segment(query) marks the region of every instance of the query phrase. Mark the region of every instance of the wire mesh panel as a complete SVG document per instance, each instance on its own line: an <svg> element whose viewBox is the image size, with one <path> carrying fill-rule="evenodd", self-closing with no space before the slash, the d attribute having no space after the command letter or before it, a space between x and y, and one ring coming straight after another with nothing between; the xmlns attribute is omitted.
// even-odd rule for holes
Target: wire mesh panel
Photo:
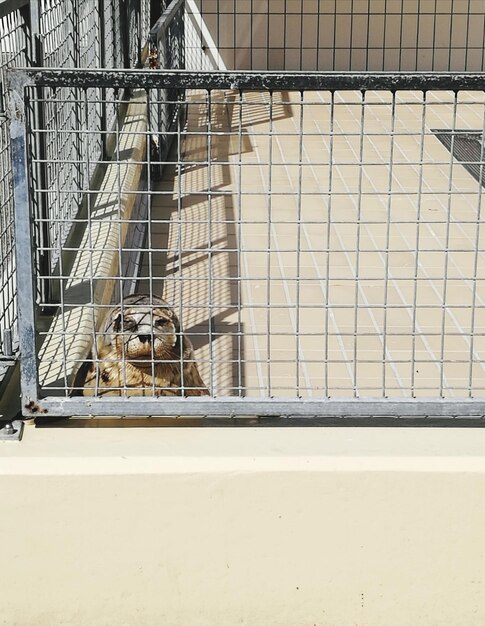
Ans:
<svg viewBox="0 0 485 626"><path fill-rule="evenodd" d="M166 7L150 32L150 49L149 64L152 69L164 68L178 70L185 69L185 34L184 21L185 9L184 0L172 0ZM150 125L154 131L152 137L152 173L154 177L160 177L163 171L162 165L156 165L157 162L161 163L167 158L173 136L172 131L176 122L177 116L181 114L180 102L184 99L184 94L181 90L173 89L169 90L149 91L148 115L150 119Z"/></svg>
<svg viewBox="0 0 485 626"><path fill-rule="evenodd" d="M45 161L45 166L38 170L39 184L48 191L43 199L45 251L46 257L40 264L50 264L52 271L59 262L59 251L65 243L81 205L81 196L73 197L70 191L74 188L82 189L86 179L91 178L103 152L106 157L106 142L109 133L114 131L117 107L114 103L119 95L112 90L95 95L90 89L81 93L75 88L62 90L63 96L51 99L42 95L38 98L39 109L38 122L44 132L39 134L37 161ZM143 35L140 29L142 23L146 26L147 1L135 1L125 4L112 0L96 3L65 0L48 1L42 4L40 31L46 34L43 40L43 61L46 66L60 68L135 67L140 59L143 36L148 37L148 30ZM82 136L75 131L83 124L94 131L91 135ZM143 9L143 23L139 14Z"/></svg>
<svg viewBox="0 0 485 626"><path fill-rule="evenodd" d="M35 86L42 85L52 102L70 88L98 91L106 87L140 89L140 97L127 103L129 113L119 119L109 176L99 188L85 178L82 188L73 186L67 196L83 196L86 210L78 215L76 237L60 251L60 272L36 275L28 239L18 239L23 272L56 285L52 323L43 329L36 323L33 293L23 292L22 323L27 338L34 330L41 348L23 363L24 405L28 414L45 411L65 415L484 415L485 279L482 203L483 142L485 113L483 75L400 75L195 73L159 71L43 73L29 72L26 89L29 101L35 101ZM156 183L152 178L151 123L146 102L155 103L159 92L175 94L172 105L184 98L185 114L177 117L170 156L163 160L164 178ZM144 239L136 277L125 274L126 260L140 251L129 243L129 229L143 230ZM30 203L17 202L18 219L39 221L31 202L46 192L34 186ZM455 145L472 133L480 148L456 159ZM146 169L148 189L138 189L132 166ZM97 134L82 119L74 132L84 138ZM146 201L146 214L133 213L133 201L142 194ZM39 130L29 126L26 110L30 141ZM448 133L448 146L439 136Z"/></svg>

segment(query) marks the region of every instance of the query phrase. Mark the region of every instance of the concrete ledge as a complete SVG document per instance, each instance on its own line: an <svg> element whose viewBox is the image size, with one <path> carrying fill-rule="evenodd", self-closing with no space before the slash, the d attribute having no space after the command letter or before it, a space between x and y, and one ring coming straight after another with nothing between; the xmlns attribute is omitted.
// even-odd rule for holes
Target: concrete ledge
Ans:
<svg viewBox="0 0 485 626"><path fill-rule="evenodd" d="M7 442L0 445L1 523L3 541L0 574L2 578L2 619L9 624L44 624L229 626L244 624L254 626L333 626L363 624L374 626L482 626L485 621L484 573L485 569L485 454L485 430L475 429L283 428L267 429L27 429L22 445Z"/></svg>
<svg viewBox="0 0 485 626"><path fill-rule="evenodd" d="M86 357L91 347L95 329L103 320L94 306L111 304L117 280L110 278L119 274L119 251L127 237L129 221L132 217L136 196L133 192L139 189L146 152L147 109L145 92L133 97L120 124L120 129L112 139L110 150L114 157L114 161L107 166L98 192L86 218L87 225L71 268L71 278L67 280L63 290L63 297L67 303L54 317L39 353L39 376L41 387L56 386L70 385L80 364Z"/></svg>

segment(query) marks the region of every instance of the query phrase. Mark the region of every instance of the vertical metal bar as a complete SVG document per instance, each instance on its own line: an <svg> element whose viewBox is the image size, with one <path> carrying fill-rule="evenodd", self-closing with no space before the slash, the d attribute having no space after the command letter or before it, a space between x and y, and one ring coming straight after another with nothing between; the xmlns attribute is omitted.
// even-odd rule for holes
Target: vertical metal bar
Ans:
<svg viewBox="0 0 485 626"><path fill-rule="evenodd" d="M387 394L386 383L387 351L387 324L388 302L389 268L390 229L391 223L392 199L393 175L394 153L395 131L396 97L396 92L392 91L391 118L390 148L389 163L388 189L386 235L385 256L384 302L383 336L382 343L383 350L382 355L382 394L384 398Z"/></svg>
<svg viewBox="0 0 485 626"><path fill-rule="evenodd" d="M270 51L272 47L272 43L270 39L271 34L270 23L270 10L269 1L266 4L266 70L274 69L270 67Z"/></svg>
<svg viewBox="0 0 485 626"><path fill-rule="evenodd" d="M481 49L482 51L481 58L480 71L484 72L485 66L485 12L484 10L481 32L483 33Z"/></svg>
<svg viewBox="0 0 485 626"><path fill-rule="evenodd" d="M2 339L2 356L7 357L13 356L12 330L9 328L4 328L2 332L1 341Z"/></svg>
<svg viewBox="0 0 485 626"><path fill-rule="evenodd" d="M316 69L318 72L321 68L320 67L320 31L321 9L321 0L318 0L317 11L317 15L316 38ZM269 43L269 38L267 40Z"/></svg>
<svg viewBox="0 0 485 626"><path fill-rule="evenodd" d="M370 38L370 22L371 8L371 4L370 0L367 4L367 12L366 35L366 44L365 59L365 63L364 70L369 71L369 60Z"/></svg>
<svg viewBox="0 0 485 626"><path fill-rule="evenodd" d="M183 158L181 138L181 116L177 115L177 159L176 163L177 173L177 228L178 268L179 278L178 282L179 302L179 320L182 320L184 307L183 304L183 250L182 227L182 177L183 173L182 162ZM181 383L181 394L185 396L184 357L184 353L182 339L181 335L177 338L180 343L180 361Z"/></svg>
<svg viewBox="0 0 485 626"><path fill-rule="evenodd" d="M142 52L142 45L141 8L141 0L135 0L135 17L136 39L136 43L137 47L136 52L136 67L139 68L143 67L141 56Z"/></svg>
<svg viewBox="0 0 485 626"><path fill-rule="evenodd" d="M359 286L360 276L360 248L361 226L362 192L363 168L364 135L365 129L365 99L366 93L363 89L361 93L360 137L359 158L358 194L357 207L357 222L356 245L355 274L354 303L354 326L353 373L353 391L354 397L358 397L358 349L359 327Z"/></svg>
<svg viewBox="0 0 485 626"><path fill-rule="evenodd" d="M239 110L238 121L238 155L237 196L237 226L236 254L237 272L237 374L238 396L242 398L243 392L242 360L243 354L243 349L242 316L241 312L242 294L242 245L243 241L242 230L242 138L243 116L243 92L239 89L239 99L238 106Z"/></svg>
<svg viewBox="0 0 485 626"><path fill-rule="evenodd" d="M208 300L208 324L209 346L210 377L209 388L212 397L214 394L214 359L213 334L213 283L212 278L213 274L212 255L213 250L212 233L212 92L209 88L207 91L207 102L208 106L207 119L207 157L208 165L207 174L208 180L207 184L208 190L208 214L207 218L208 236L208 282L207 286Z"/></svg>
<svg viewBox="0 0 485 626"><path fill-rule="evenodd" d="M434 71L435 69L436 46L436 35L437 17L438 13L437 6L438 0L435 0L434 4L433 19L433 26L432 45L431 43L432 51L432 55L431 70Z"/></svg>
<svg viewBox="0 0 485 626"><path fill-rule="evenodd" d="M267 351L266 356L267 364L266 368L267 374L267 393L270 398L272 394L271 385L271 290L271 265L272 231L272 170L273 148L273 91L269 91L269 135L268 158L268 213L267 236L267 268L266 291L266 304L267 308L266 312L267 332Z"/></svg>
<svg viewBox="0 0 485 626"><path fill-rule="evenodd" d="M303 138L303 122L304 100L304 92L300 90L299 117L299 130L298 185L297 210L297 234L296 267L296 318L295 322L296 344L296 394L299 398L301 394L300 385L300 363L301 353L300 330L300 292L301 270L301 242L302 212L302 182Z"/></svg>
<svg viewBox="0 0 485 626"><path fill-rule="evenodd" d="M122 50L123 68L130 68L130 53L129 20L129 0L120 0L119 7L120 15L119 13L120 21L120 42L123 47Z"/></svg>
<svg viewBox="0 0 485 626"><path fill-rule="evenodd" d="M450 224L451 220L453 177L454 155L454 148L456 129L457 106L458 92L454 91L451 135L450 156L448 190L447 211L447 216L445 236L445 256L443 281L442 302L441 336L440 355L440 397L443 397L443 389L445 381L444 364L447 303L448 281L449 255L450 233Z"/></svg>
<svg viewBox="0 0 485 626"><path fill-rule="evenodd" d="M151 191L153 186L152 177L152 169L153 165L152 161L151 148L153 137L157 135L158 129L153 128L152 101L152 90L147 88L146 92L147 104L147 143L146 147L147 159L147 189ZM147 219L146 238L148 266L148 273L149 291L151 298L153 293L153 247L151 225L152 225L153 201L153 195L149 192L147 200ZM156 98L157 109L160 108L160 102ZM159 148L161 149L160 143ZM159 158L161 159L160 153Z"/></svg>
<svg viewBox="0 0 485 626"><path fill-rule="evenodd" d="M94 245L92 237L92 215L95 199L92 193L87 193L86 220L86 224L88 244L90 253L89 256L89 287L91 315L92 341L91 355L95 371L94 392L96 396L99 392L99 358L96 333L96 312L95 289L94 280L95 272L93 260ZM86 106L85 121L85 129L87 133L89 125ZM88 184L88 189L90 186L89 177L87 178ZM102 88L100 92L106 92ZM89 176L89 172L85 173ZM107 338L103 337L103 341Z"/></svg>
<svg viewBox="0 0 485 626"><path fill-rule="evenodd" d="M403 36L404 14L404 2L400 2L400 25L399 48L399 53L398 68L400 72L402 69L402 60L403 40Z"/></svg>
<svg viewBox="0 0 485 626"><path fill-rule="evenodd" d="M28 99L23 87L12 86L11 98L9 103L11 151L15 210L16 261L17 277L19 329L19 335L22 405L37 401L38 395L38 388L34 302L34 247L31 214L29 208L28 188L29 170L26 158L27 119Z"/></svg>
<svg viewBox="0 0 485 626"><path fill-rule="evenodd" d="M338 13L337 12L337 0L334 0L334 11L333 32L333 36L332 49L333 53L332 64L332 70L335 71L336 69L336 59L337 41L336 37Z"/></svg>
<svg viewBox="0 0 485 626"><path fill-rule="evenodd" d="M382 65L381 70L384 71L386 67L386 52L387 30L387 24L388 8L387 1L389 0L384 0L384 15L383 32L382 55Z"/></svg>
<svg viewBox="0 0 485 626"><path fill-rule="evenodd" d="M284 56L283 69L286 70L287 68L287 55L286 53L288 48L287 43L287 15L288 13L287 0L284 0L284 4L283 27L283 47L284 53L283 51Z"/></svg>
<svg viewBox="0 0 485 626"><path fill-rule="evenodd" d="M146 245L144 252L148 259L148 269L149 301L150 305L153 303L153 258L152 235L151 229L152 225L152 172L151 149L153 138L152 128L151 103L151 89L146 89L147 130L145 139L146 144L147 192L147 211L146 218L147 218L145 239ZM153 335L153 311L150 306L150 325L152 335L150 340L152 348L151 370L152 382L152 392L155 396L154 379L154 359L153 348L154 344ZM124 315L124 307L122 302L122 318ZM160 153L159 158L161 159Z"/></svg>
<svg viewBox="0 0 485 626"><path fill-rule="evenodd" d="M335 92L331 90L329 133L329 165L328 188L328 208L327 225L326 248L325 309L325 368L324 379L325 395L329 397L329 332L330 310L330 274L331 240L332 218L332 209L333 163L334 137L335 101Z"/></svg>
<svg viewBox="0 0 485 626"><path fill-rule="evenodd" d="M236 64L236 52L238 44L238 34L237 19L238 13L234 5L233 12L234 20L233 24L234 30L234 34L233 57L233 69L239 69ZM220 56L218 59L218 69L222 69L219 67L219 62ZM202 27L200 27L201 31L202 33ZM201 19L202 22L202 16Z"/></svg>
<svg viewBox="0 0 485 626"><path fill-rule="evenodd" d="M303 69L303 34L304 12L304 5L305 4L301 3L300 8L300 30L299 34L300 38L299 43L299 70L302 71Z"/></svg>
<svg viewBox="0 0 485 626"><path fill-rule="evenodd" d="M420 31L420 23L421 11L419 3L417 3L416 16L417 21L416 30L416 39L415 58L415 62L414 71L418 71L419 63L419 53Z"/></svg>
<svg viewBox="0 0 485 626"><path fill-rule="evenodd" d="M413 283L414 281L413 292L412 327L411 375L410 378L410 390L412 398L416 398L416 343L417 321L417 300L418 290L419 258L420 247L421 225L422 198L423 186L424 153L425 145L426 120L427 100L427 92L423 92L420 139L421 137L419 164L419 177L417 199L416 232L415 247L415 261Z"/></svg>
<svg viewBox="0 0 485 626"><path fill-rule="evenodd" d="M464 56L463 71L468 71L468 56L469 48L468 44L469 40L470 22L470 6L471 2L468 0L467 5L467 11L466 15L467 19L466 22L466 28L464 40L465 43L464 48Z"/></svg>
<svg viewBox="0 0 485 626"><path fill-rule="evenodd" d="M249 47L250 57L250 70L254 70L253 63L254 40L253 36L254 20L254 13L253 0L250 0L250 43Z"/></svg>
<svg viewBox="0 0 485 626"><path fill-rule="evenodd" d="M483 186L485 151L485 109L484 112L482 125L480 159L478 183L478 201L476 221L475 226L476 228L474 250L472 297L472 305L470 325L470 340L469 363L468 386L468 396L473 398L473 384L474 364L475 360L479 361L478 356L474 355L475 339L476 307L477 297L478 271L479 260L482 216Z"/></svg>
<svg viewBox="0 0 485 626"><path fill-rule="evenodd" d="M348 67L349 71L352 71L353 53L354 52L353 47L353 42L354 20L354 0L351 0L350 9L350 19L349 42L349 65Z"/></svg>
<svg viewBox="0 0 485 626"><path fill-rule="evenodd" d="M51 244L51 239L49 227L49 211L47 195L45 191L38 196L39 215L40 219L38 227L40 236L39 247L44 249L37 251L37 260L39 273L45 277L50 273L51 255L47 249ZM33 0L29 5L30 11L24 14L30 35L29 39L32 65L38 67L43 66L44 60L43 39L40 35L40 16L41 12L39 0ZM48 188L46 172L47 153L45 133L38 133L34 141L35 151L38 156L38 163L35 169L36 178L39 182L39 186L44 190ZM44 112L45 88L38 87L35 92L36 96L36 103L34 111L34 117L37 128L46 129ZM50 302L54 296L52 292L51 285L46 278L37 282L43 302Z"/></svg>
<svg viewBox="0 0 485 626"><path fill-rule="evenodd" d="M453 48L453 21L454 23L453 16L453 0L451 0L451 3L449 17L450 26L449 31L449 39L448 62L448 66L446 70L451 71L452 64Z"/></svg>
<svg viewBox="0 0 485 626"><path fill-rule="evenodd" d="M107 155L107 105L106 100L107 96L107 92L106 88L101 88L100 93L100 112L101 148L101 159L106 161ZM107 44L106 37L105 10L105 0L98 0L98 12L99 18L98 22L99 30L100 68L106 68L106 48Z"/></svg>
<svg viewBox="0 0 485 626"><path fill-rule="evenodd" d="M179 12L180 18L180 29L181 31L179 37L180 63L179 69L185 69L186 65L186 46L185 23L185 9L184 5L182 5ZM184 97L183 92L179 92L180 97Z"/></svg>
<svg viewBox="0 0 485 626"><path fill-rule="evenodd" d="M120 121L122 105L124 96L120 96L120 92L118 88L114 89L115 120L115 144L113 156L116 167L116 172L115 176L116 184L116 214L114 218L118 233L119 251L119 256L121 253L121 243L120 234L122 214L121 200L122 194L121 178L120 147L121 137L120 130ZM123 291L121 287L119 295L121 320L121 331L123 339L121 342L121 358L117 363L121 369L121 376L118 381L120 388L120 396L127 396L126 354L125 337Z"/></svg>
<svg viewBox="0 0 485 626"><path fill-rule="evenodd" d="M57 248L57 252L60 278L59 285L59 292L58 296L59 302L59 316L61 320L61 330L62 334L61 338L62 356L62 363L61 368L64 381L64 391L65 395L68 395L68 388L67 357L68 352L66 342L66 332L68 324L66 322L66 318L65 287L67 279L66 276L66 271L64 267L62 246L63 244L62 237L58 236L55 241ZM56 358L60 358L58 353L51 358L54 362ZM56 193L60 193L58 189Z"/></svg>

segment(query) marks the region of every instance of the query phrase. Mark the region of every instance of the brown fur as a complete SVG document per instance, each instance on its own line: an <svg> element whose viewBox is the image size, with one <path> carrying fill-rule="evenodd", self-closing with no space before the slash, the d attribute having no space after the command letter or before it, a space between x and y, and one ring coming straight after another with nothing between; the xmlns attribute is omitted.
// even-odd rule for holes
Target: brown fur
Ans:
<svg viewBox="0 0 485 626"><path fill-rule="evenodd" d="M116 396L203 396L209 393L199 373L194 357L193 346L189 339L181 333L178 319L173 309L161 298L142 295L125 297L122 307L113 308L108 315L102 337L97 346L97 358L92 360L83 383L83 395ZM181 372L181 363L183 367L183 382Z"/></svg>

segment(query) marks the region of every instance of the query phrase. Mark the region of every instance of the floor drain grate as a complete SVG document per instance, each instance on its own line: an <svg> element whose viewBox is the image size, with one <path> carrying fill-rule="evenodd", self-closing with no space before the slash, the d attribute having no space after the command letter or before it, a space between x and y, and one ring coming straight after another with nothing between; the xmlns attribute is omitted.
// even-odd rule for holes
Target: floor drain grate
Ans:
<svg viewBox="0 0 485 626"><path fill-rule="evenodd" d="M485 149L484 136L482 131L475 131L454 129L454 131L446 129L432 129L438 139L448 150L453 152L453 157L462 164L465 169L483 186L485 186Z"/></svg>

